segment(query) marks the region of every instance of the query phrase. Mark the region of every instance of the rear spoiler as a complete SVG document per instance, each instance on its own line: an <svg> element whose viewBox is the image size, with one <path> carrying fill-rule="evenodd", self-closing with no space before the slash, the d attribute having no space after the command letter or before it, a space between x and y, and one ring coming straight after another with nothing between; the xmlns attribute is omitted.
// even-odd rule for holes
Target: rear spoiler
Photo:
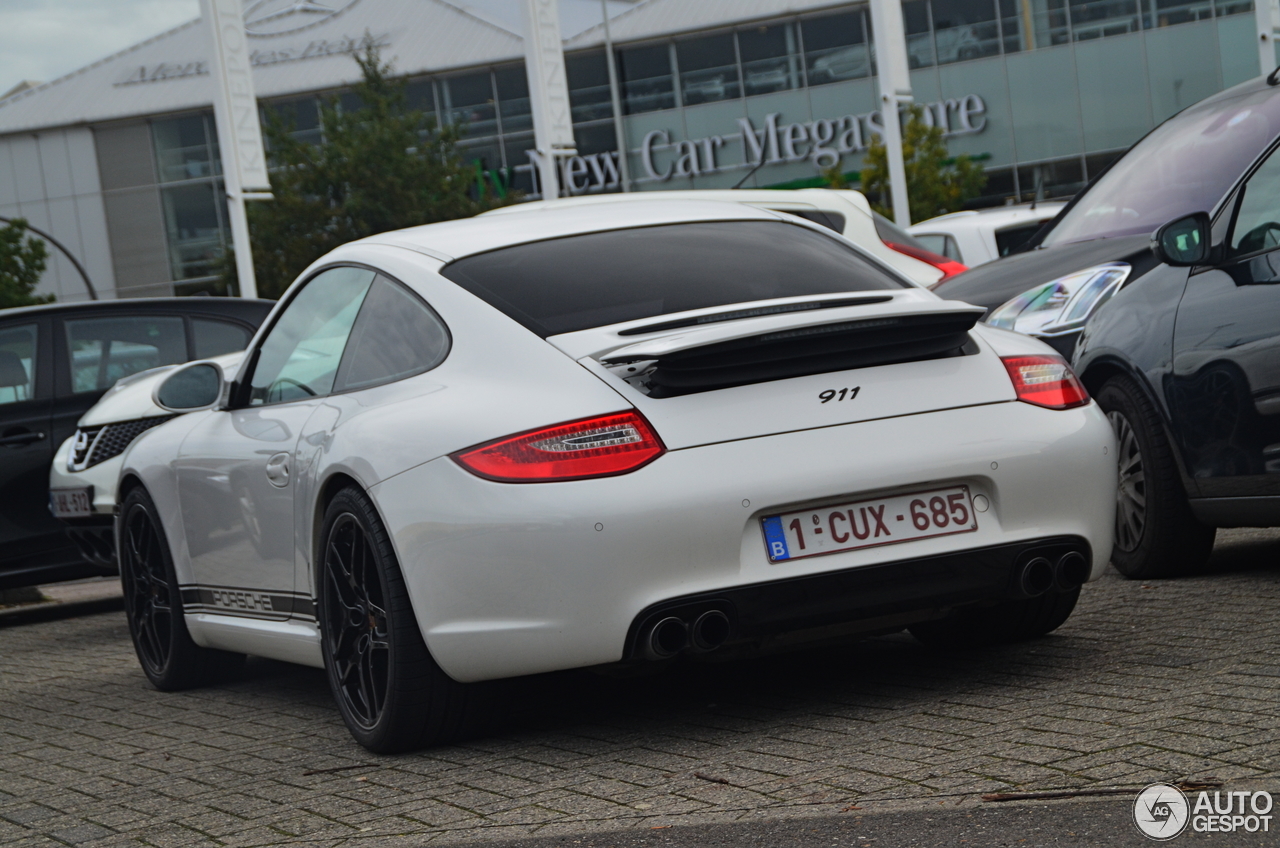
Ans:
<svg viewBox="0 0 1280 848"><path fill-rule="evenodd" d="M656 334L647 340L619 346L596 356L601 363L612 368L642 362L650 397L666 397L773 380L957 355L976 351L967 333L984 314L984 309L955 301L923 301L910 299L750 318Z"/></svg>

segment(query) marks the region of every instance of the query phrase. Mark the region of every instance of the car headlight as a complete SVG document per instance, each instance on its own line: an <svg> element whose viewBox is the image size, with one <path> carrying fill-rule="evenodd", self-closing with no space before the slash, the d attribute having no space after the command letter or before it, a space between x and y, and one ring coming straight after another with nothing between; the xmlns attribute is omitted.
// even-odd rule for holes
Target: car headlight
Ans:
<svg viewBox="0 0 1280 848"><path fill-rule="evenodd" d="M988 325L1036 336L1053 336L1077 330L1122 286L1132 270L1128 263L1112 262L1091 267L1056 279L1023 292L991 312L984 322Z"/></svg>

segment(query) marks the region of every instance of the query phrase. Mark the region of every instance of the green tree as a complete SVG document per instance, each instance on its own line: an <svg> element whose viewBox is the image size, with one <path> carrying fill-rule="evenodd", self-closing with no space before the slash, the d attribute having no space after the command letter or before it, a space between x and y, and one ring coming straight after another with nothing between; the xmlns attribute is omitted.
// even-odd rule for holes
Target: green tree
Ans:
<svg viewBox="0 0 1280 848"><path fill-rule="evenodd" d="M917 222L961 209L965 201L979 194L987 179L981 165L973 161L966 155L951 157L947 149L942 128L927 125L923 119L923 106L912 105L903 133L903 153L911 220ZM886 148L882 138L877 136L869 145L861 175L861 188L875 210L888 217L893 217Z"/></svg>
<svg viewBox="0 0 1280 848"><path fill-rule="evenodd" d="M317 145L294 137L295 121L269 111L265 132L270 152L273 200L250 202L249 220L257 286L262 297L278 297L304 268L340 244L381 232L474 215L501 202L477 176L477 168L464 162L457 151L458 127L436 127L433 117L408 106L405 80L392 78L392 65L382 62L377 46L369 38L355 55L363 79L351 89L361 108L341 109L337 97L321 98L319 112L325 140ZM223 264L224 281L235 280L234 262L228 255Z"/></svg>
<svg viewBox="0 0 1280 848"><path fill-rule="evenodd" d="M47 266L48 252L43 240L30 236L23 237L27 231L27 221L18 217L0 229L0 308L4 308L54 302L54 295L38 296L32 294Z"/></svg>

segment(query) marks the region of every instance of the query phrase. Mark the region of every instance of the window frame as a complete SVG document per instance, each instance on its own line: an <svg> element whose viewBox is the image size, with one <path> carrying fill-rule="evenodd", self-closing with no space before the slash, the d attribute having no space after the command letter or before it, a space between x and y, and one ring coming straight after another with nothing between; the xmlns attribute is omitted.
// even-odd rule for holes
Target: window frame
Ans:
<svg viewBox="0 0 1280 848"><path fill-rule="evenodd" d="M429 303L410 287L392 276L376 269L370 268L375 271L375 278L369 289L377 284L379 276L416 301L431 317L435 319L443 330L445 343L442 355L432 364L417 370L350 387L345 386L332 390L329 395L347 394L387 385L424 374L436 369L446 361L452 350L453 342L452 333L441 315ZM349 334L335 374L335 386L341 385L349 375L351 348L351 334ZM363 311L366 303L362 303L351 328L353 333Z"/></svg>
<svg viewBox="0 0 1280 848"><path fill-rule="evenodd" d="M30 315L26 316L16 316L0 323L0 332L16 329L27 326L35 326L36 338L31 397L0 405L0 421L9 416L12 410L30 410L37 404L49 404L52 399L52 377L55 372L55 348L52 337L52 323L46 315Z"/></svg>
<svg viewBox="0 0 1280 848"><path fill-rule="evenodd" d="M101 318L132 317L178 318L182 320L186 339L186 362L197 361L194 337L193 319L213 320L234 325L247 330L251 344L257 330L252 324L232 315L200 311L179 311L171 307L153 309L143 308L136 309L106 309L99 311L90 309L54 316L56 320L51 322L49 344L52 348L53 360L53 396L60 398L83 398L94 394L101 395L107 390L97 388L81 392L72 392L71 367L72 357L67 334L67 321Z"/></svg>
<svg viewBox="0 0 1280 848"><path fill-rule="evenodd" d="M271 408L372 389L432 371L448 360L453 348L453 333L442 315L412 288L390 273L369 264L356 261L342 261L327 264L318 268L300 285L294 287L259 329L246 353L245 363L236 380L232 381L224 411ZM445 332L446 345L444 354L434 366L412 374L398 376L383 382L368 384L348 389L334 389L319 395L257 406L249 406L249 395L253 375L257 368L262 346L301 292L319 276L336 268L356 268L372 272L375 276L370 289L379 276L398 286L420 302L440 323ZM348 334L335 375L335 386L346 360L350 334ZM363 301L352 324L353 329L363 307Z"/></svg>
<svg viewBox="0 0 1280 848"><path fill-rule="evenodd" d="M1280 247L1269 247L1245 253L1234 253L1232 245L1237 235L1236 231L1239 221L1239 217L1250 182L1274 156L1280 161L1280 139L1277 139L1253 162L1230 192L1224 213L1229 208L1228 225L1221 241L1220 251L1227 263L1232 264L1280 250ZM1211 245L1216 241L1211 237Z"/></svg>

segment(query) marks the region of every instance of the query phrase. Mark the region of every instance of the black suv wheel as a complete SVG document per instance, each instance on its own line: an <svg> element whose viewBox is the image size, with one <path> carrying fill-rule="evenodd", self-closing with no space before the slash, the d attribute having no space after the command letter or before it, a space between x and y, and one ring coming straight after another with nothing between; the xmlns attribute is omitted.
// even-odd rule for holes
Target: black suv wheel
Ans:
<svg viewBox="0 0 1280 848"><path fill-rule="evenodd" d="M1159 417L1150 400L1130 378L1121 376L1107 381L1097 395L1097 402L1115 428L1118 445L1118 482L1115 535L1111 562L1123 575L1132 579L1146 579L1175 576L1195 570L1206 562L1212 550L1216 529L1198 522L1191 512L1170 444Z"/></svg>

